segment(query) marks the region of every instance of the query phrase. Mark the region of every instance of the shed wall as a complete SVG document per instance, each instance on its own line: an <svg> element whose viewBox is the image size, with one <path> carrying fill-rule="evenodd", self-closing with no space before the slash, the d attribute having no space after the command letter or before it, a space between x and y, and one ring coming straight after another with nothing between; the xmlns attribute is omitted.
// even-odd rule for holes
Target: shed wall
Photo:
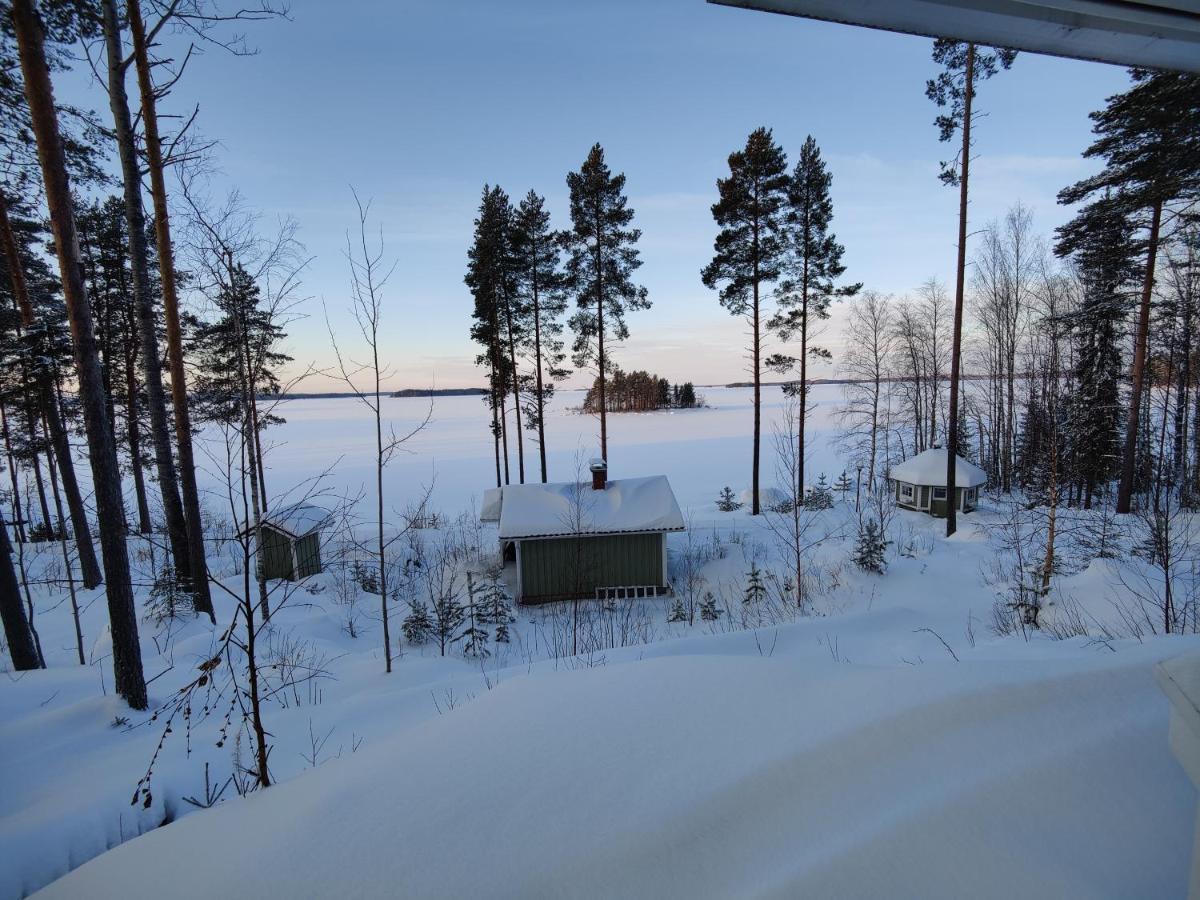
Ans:
<svg viewBox="0 0 1200 900"><path fill-rule="evenodd" d="M659 533L645 534L585 536L520 541L519 545L522 600L569 598L575 596L593 596L597 588L631 586L667 586L663 548L666 535Z"/></svg>

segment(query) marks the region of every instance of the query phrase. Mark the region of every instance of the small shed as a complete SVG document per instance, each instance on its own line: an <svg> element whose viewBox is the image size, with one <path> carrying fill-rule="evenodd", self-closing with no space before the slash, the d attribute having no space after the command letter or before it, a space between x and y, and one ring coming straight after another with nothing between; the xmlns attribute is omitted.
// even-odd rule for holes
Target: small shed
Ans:
<svg viewBox="0 0 1200 900"><path fill-rule="evenodd" d="M312 504L298 503L263 514L260 521L257 562L260 576L266 579L281 579L296 581L320 573L322 569L320 538L321 529L330 519L330 512Z"/></svg>
<svg viewBox="0 0 1200 900"><path fill-rule="evenodd" d="M515 599L528 604L583 598L614 599L657 596L669 593L666 534L684 530L684 519L667 478L661 475L608 481L604 461L591 462L592 482L510 485L485 492L481 520L497 522L502 551L516 563Z"/></svg>
<svg viewBox="0 0 1200 900"><path fill-rule="evenodd" d="M903 508L927 512L934 517L944 517L947 512L947 448L934 447L893 466L888 476L894 488L896 503ZM967 514L978 506L979 489L987 484L987 477L984 471L961 457L956 457L954 502L956 510Z"/></svg>

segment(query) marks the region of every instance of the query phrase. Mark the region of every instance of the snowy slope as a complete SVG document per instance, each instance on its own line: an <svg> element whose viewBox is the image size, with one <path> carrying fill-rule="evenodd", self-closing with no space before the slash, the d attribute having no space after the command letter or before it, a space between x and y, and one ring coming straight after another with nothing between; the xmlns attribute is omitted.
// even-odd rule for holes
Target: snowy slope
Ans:
<svg viewBox="0 0 1200 900"><path fill-rule="evenodd" d="M1152 647L1080 653L1065 661L945 663L895 669L814 663L749 651L744 634L693 641L674 655L567 673L545 673L509 680L472 703L277 788L158 829L93 860L41 892L44 897L258 896L585 897L615 896L1170 897L1183 891L1195 796L1165 745L1166 704L1151 676Z"/></svg>

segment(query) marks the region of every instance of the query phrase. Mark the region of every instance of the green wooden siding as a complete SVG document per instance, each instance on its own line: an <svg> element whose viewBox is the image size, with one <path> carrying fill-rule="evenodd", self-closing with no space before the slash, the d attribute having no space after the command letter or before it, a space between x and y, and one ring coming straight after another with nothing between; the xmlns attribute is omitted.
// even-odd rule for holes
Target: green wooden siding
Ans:
<svg viewBox="0 0 1200 900"><path fill-rule="evenodd" d="M297 578L303 578L320 573L322 569L320 550L320 536L318 532L314 532L296 541L296 558L298 563Z"/></svg>
<svg viewBox="0 0 1200 900"><path fill-rule="evenodd" d="M290 540L285 534L265 526L259 529L259 563L262 576L266 579L293 579L293 563Z"/></svg>
<svg viewBox="0 0 1200 900"><path fill-rule="evenodd" d="M635 586L667 586L663 562L663 543L665 536L659 533L570 537L521 541L519 548L523 598L552 599L556 597L593 596L597 588Z"/></svg>

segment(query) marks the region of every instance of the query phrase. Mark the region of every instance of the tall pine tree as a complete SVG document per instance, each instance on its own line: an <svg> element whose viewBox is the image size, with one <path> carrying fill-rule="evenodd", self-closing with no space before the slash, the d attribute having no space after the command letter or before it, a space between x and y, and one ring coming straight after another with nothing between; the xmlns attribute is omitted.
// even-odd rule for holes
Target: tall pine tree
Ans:
<svg viewBox="0 0 1200 900"><path fill-rule="evenodd" d="M729 176L717 179L718 201L711 207L713 218L721 228L714 241L714 258L701 272L702 283L711 289L719 288L719 301L731 314L744 317L751 327L751 371L754 385L752 463L752 515L760 514L761 385L763 338L763 292L781 276L785 246L784 225L789 184L786 155L774 141L771 130L761 126L748 136L745 147L728 156Z"/></svg>
<svg viewBox="0 0 1200 900"><path fill-rule="evenodd" d="M1172 204L1193 202L1200 197L1200 74L1133 72L1134 86L1127 92L1110 97L1105 109L1091 114L1095 139L1083 157L1104 159L1104 170L1060 191L1059 202L1069 205L1100 195L1145 235L1142 245L1145 254L1131 374L1132 382L1116 511L1127 514L1131 509L1148 349L1148 337L1156 264L1163 233L1164 215ZM1085 231L1086 209L1059 230L1058 252L1070 252L1079 244Z"/></svg>
<svg viewBox="0 0 1200 900"><path fill-rule="evenodd" d="M810 344L815 322L828 319L833 300L855 295L861 288L861 283L834 286L846 269L841 260L845 250L829 229L834 215L830 188L832 180L814 139L808 135L788 184L787 231L784 266L787 277L776 290L779 310L768 324L785 341L799 337L798 357L776 353L766 362L770 368L781 373L797 372L798 378L791 389L799 399L799 414L797 418L796 497L805 497L805 428L808 411L808 357L830 359L828 350Z"/></svg>
<svg viewBox="0 0 1200 900"><path fill-rule="evenodd" d="M613 175L605 161L603 148L598 142L591 149L580 170L567 175L572 226L565 239L568 252L566 275L579 308L569 321L575 336L573 348L576 366L594 365L598 373L600 388L600 434L601 456L607 461L607 416L604 399L606 370L608 363L607 341L627 339L628 333L625 317L627 311L650 308L646 288L635 284L631 277L641 263L636 245L641 233L639 229L630 227L634 214L624 194L625 174Z"/></svg>
<svg viewBox="0 0 1200 900"><path fill-rule="evenodd" d="M959 402L963 312L964 308L968 201L973 119L978 113L973 106L978 82L991 78L1001 69L1008 69L1016 58L1016 51L1002 48L978 48L975 43L942 38L935 40L932 60L943 68L936 78L926 81L926 96L945 111L935 118L941 142L949 142L961 131L961 145L956 159L942 162L939 178L946 185L959 187L959 210L954 319L952 337L948 419L947 496L954 497L956 489L956 457L959 453L960 438L959 429L960 419ZM951 537L956 529L956 508L954 503L948 503L946 519L946 534Z"/></svg>
<svg viewBox="0 0 1200 900"><path fill-rule="evenodd" d="M534 371L529 380L525 410L526 427L537 432L541 482L547 482L547 466L544 422L546 406L553 396L554 384L570 374L563 366L565 355L561 336L566 305L560 261L561 236L550 229L550 217L542 198L531 189L517 207L512 222L511 235L515 280L521 307L527 316L525 333L526 353L533 362Z"/></svg>

